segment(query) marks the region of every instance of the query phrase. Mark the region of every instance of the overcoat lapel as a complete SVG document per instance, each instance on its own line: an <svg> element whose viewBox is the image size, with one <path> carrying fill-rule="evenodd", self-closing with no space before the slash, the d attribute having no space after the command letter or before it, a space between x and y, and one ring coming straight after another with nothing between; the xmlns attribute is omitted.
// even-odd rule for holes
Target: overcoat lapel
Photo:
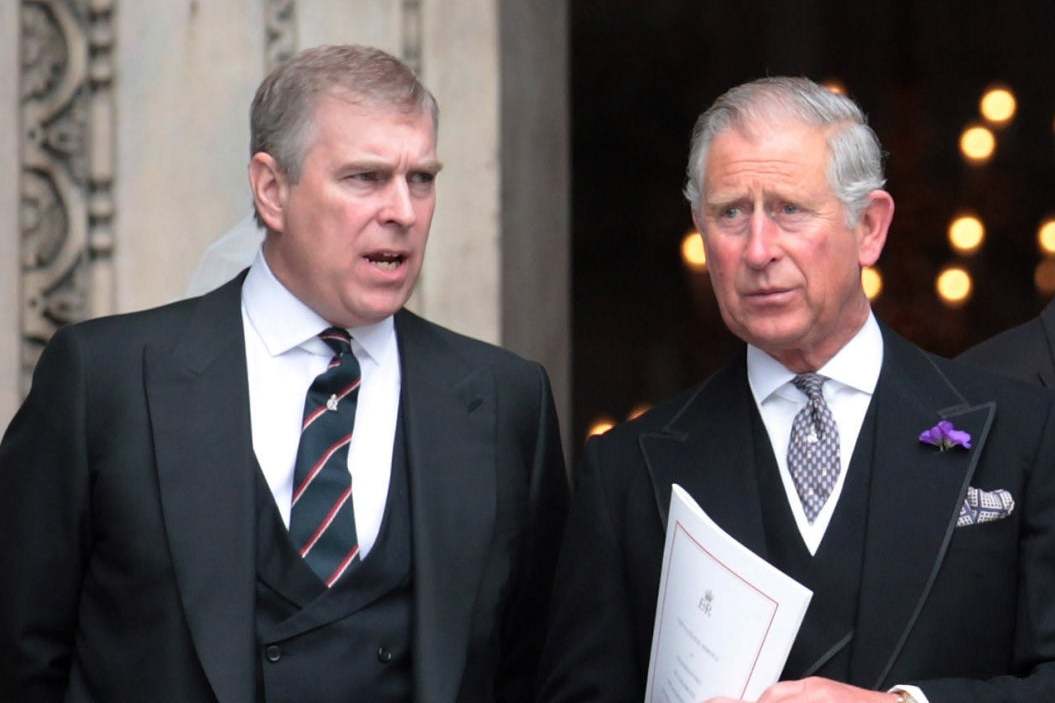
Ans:
<svg viewBox="0 0 1055 703"><path fill-rule="evenodd" d="M489 368L473 368L422 320L404 310L395 317L402 364L402 399L411 492L416 620L413 648L415 700L424 703L448 703L457 699L467 653L471 621L487 548L492 541L496 508L495 443L497 417L494 378Z"/></svg>
<svg viewBox="0 0 1055 703"><path fill-rule="evenodd" d="M145 386L153 435L162 511L177 584L193 641L203 669L220 703L232 703L252 700L254 687L254 487L252 444L240 295L243 275L199 300L186 332L172 349L147 348L144 361Z"/></svg>
<svg viewBox="0 0 1055 703"><path fill-rule="evenodd" d="M659 518L666 529L672 483L678 483L693 496L707 514L727 532L764 559L767 553L755 463L751 413L753 400L747 383L745 354L740 354L736 361L710 378L686 403L682 409L662 431L641 435L640 443L652 480Z"/></svg>
<svg viewBox="0 0 1055 703"><path fill-rule="evenodd" d="M873 402L878 403L874 454L860 598L851 673L853 683L880 690L888 686L886 679L927 599L943 559L963 501L994 416L995 403L971 404L959 393L928 355L883 327L885 345L883 366ZM953 422L957 429L968 431L972 438L972 449L955 448L945 451L918 441L919 434L944 418Z"/></svg>

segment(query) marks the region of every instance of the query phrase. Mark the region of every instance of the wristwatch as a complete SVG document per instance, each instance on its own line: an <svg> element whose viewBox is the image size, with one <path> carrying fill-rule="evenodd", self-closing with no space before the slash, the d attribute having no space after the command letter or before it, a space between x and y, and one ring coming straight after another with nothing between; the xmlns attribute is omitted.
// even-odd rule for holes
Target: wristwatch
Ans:
<svg viewBox="0 0 1055 703"><path fill-rule="evenodd" d="M903 690L898 690L893 692L897 698L897 703L917 703L915 699L907 692Z"/></svg>

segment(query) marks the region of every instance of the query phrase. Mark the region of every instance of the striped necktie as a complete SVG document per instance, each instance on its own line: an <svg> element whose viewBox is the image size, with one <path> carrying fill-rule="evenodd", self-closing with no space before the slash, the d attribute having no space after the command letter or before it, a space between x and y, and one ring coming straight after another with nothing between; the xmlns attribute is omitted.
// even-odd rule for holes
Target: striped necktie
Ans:
<svg viewBox="0 0 1055 703"><path fill-rule="evenodd" d="M308 391L305 403L301 434L295 464L290 526L291 540L309 567L331 588L358 557L359 550L354 517L351 477L347 463L361 378L359 365L351 348L349 335L344 329L328 328L318 335L335 352L327 369L314 380Z"/></svg>

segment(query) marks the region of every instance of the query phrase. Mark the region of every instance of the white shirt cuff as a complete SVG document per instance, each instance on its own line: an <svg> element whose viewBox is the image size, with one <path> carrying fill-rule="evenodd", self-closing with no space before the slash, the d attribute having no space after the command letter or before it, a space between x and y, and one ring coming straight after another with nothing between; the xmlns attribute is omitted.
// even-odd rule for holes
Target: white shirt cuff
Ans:
<svg viewBox="0 0 1055 703"><path fill-rule="evenodd" d="M916 703L930 703L919 687L908 685L902 685L898 684L891 688L888 692L903 691L911 696Z"/></svg>

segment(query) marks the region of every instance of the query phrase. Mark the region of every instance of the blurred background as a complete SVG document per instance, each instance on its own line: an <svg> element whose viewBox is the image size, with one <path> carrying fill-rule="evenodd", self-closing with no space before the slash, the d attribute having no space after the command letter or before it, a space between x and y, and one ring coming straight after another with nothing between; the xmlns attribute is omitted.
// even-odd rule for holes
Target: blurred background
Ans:
<svg viewBox="0 0 1055 703"><path fill-rule="evenodd" d="M686 202L681 195L690 132L697 115L730 86L765 75L804 75L852 96L865 110L886 151L887 188L897 202L894 223L883 257L865 277L876 314L897 331L927 349L948 356L1038 313L1055 292L1055 101L1055 3L787 1L759 3L657 0L576 0L571 3L573 377L577 447L587 433L622 420L700 380L721 366L740 345L723 327Z"/></svg>
<svg viewBox="0 0 1055 703"><path fill-rule="evenodd" d="M947 356L1039 313L1055 289L1055 2L783 0L753 3L712 0L89 0L12 0L0 4L0 300L0 392L0 427L5 427L26 389L38 353L57 326L88 317L143 308L181 297L203 250L249 212L245 175L248 102L268 68L298 49L324 42L377 44L416 66L443 106L439 153L446 164L425 274L412 305L434 320L541 360L552 375L568 453L575 458L587 436L706 378L740 346L721 323L687 205L681 195L690 130L698 114L728 87L764 75L805 75L852 96L863 107L886 150L888 185L898 207L885 254L864 277L878 317L921 346Z"/></svg>

